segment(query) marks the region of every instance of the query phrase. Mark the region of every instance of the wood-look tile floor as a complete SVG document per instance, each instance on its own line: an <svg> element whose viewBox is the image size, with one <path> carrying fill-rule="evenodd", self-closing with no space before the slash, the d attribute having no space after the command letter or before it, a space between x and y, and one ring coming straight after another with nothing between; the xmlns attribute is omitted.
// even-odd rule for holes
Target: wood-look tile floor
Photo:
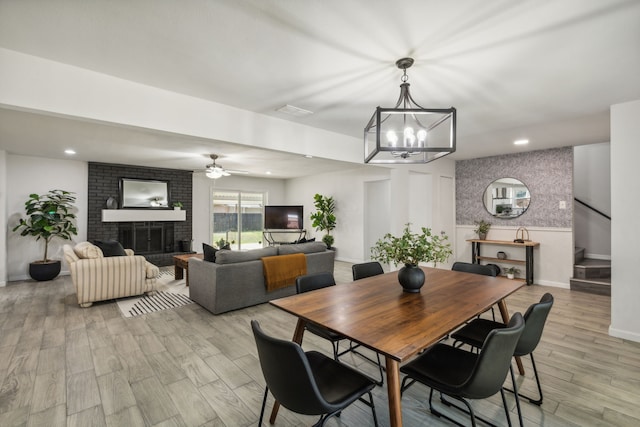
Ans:
<svg viewBox="0 0 640 427"><path fill-rule="evenodd" d="M78 307L71 279L67 275L46 283L16 282L0 289L0 426L248 426L257 424L264 384L249 324L250 319L258 319L267 333L288 339L292 336L297 319L267 304L216 316L195 304L129 319L122 318L114 301L98 303L87 309ZM607 336L610 319L610 297L532 285L524 288L506 300L511 312L524 310L549 290L556 298L542 340L535 354L544 392L544 403L540 408L523 402L525 425L564 426L640 426L640 344ZM417 384L406 392L402 401L405 426L451 425L431 415L425 402L429 389ZM343 412L342 418L329 421L331 426L356 426L373 425L369 408L358 403ZM507 425L498 396L473 403L476 411L502 425ZM282 408L275 426L312 425L317 418L296 415ZM375 402L381 425L389 425L385 387L376 387ZM307 333L304 343L304 349L318 349L330 355L330 344ZM517 379L527 394L536 392L529 359L525 358L526 377ZM377 372L373 365L355 356L346 356L344 360L373 375ZM351 281L350 264L337 262L335 274L338 282ZM518 425L513 396L507 395L513 423ZM453 413L457 419L467 422L466 417ZM268 402L269 411L273 401L271 397Z"/></svg>

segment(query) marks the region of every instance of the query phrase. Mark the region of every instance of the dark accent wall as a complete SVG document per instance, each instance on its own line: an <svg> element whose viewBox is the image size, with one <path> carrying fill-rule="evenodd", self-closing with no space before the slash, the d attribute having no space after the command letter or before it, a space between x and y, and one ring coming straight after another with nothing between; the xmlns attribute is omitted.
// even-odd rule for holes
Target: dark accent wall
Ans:
<svg viewBox="0 0 640 427"><path fill-rule="evenodd" d="M192 240L192 171L153 168L125 165L88 162L88 220L87 239L91 241L97 239L118 239L118 222L102 222L102 210L106 208L107 198L112 197L119 201L119 181L121 177L157 180L169 180L170 197L169 204L178 201L183 202L183 208L186 212L186 221L174 221L174 240L177 244L181 240ZM179 247L173 250L179 251Z"/></svg>
<svg viewBox="0 0 640 427"><path fill-rule="evenodd" d="M543 150L466 160L456 161L456 224L461 225L472 225L474 221L483 219L495 225L506 226L529 226L567 228L572 227L573 210L573 147L562 148ZM526 212L518 218L511 219L495 218L486 211L483 202L483 194L488 185L495 180L507 177L520 179L529 189L531 194L530 205ZM559 201L566 201L566 209L559 209Z"/></svg>

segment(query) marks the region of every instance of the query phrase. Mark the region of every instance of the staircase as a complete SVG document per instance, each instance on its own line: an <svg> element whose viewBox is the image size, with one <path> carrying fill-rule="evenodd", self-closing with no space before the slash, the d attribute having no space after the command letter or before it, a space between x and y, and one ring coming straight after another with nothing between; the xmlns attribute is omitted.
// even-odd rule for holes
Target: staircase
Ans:
<svg viewBox="0 0 640 427"><path fill-rule="evenodd" d="M570 279L570 288L571 290L611 296L611 262L608 260L603 260L584 258L584 248L575 248L574 259L574 277Z"/></svg>

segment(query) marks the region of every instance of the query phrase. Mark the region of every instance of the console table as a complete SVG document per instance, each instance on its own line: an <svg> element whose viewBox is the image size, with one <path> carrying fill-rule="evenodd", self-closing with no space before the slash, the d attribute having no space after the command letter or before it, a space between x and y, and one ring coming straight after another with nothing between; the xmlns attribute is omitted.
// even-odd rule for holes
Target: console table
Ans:
<svg viewBox="0 0 640 427"><path fill-rule="evenodd" d="M516 264L525 264L525 276L527 285L531 285L534 280L534 248L539 246L539 242L526 241L522 243L518 243L511 241L492 240L468 239L467 241L472 243L472 263L480 264L481 260L488 261ZM482 256L481 253L481 244L490 245L496 245L525 248L525 259L501 259L496 257Z"/></svg>
<svg viewBox="0 0 640 427"><path fill-rule="evenodd" d="M301 239L306 236L306 230L302 229L295 229L289 230L285 229L281 230L274 230L264 229L263 234L264 240L271 246L282 244L291 243L291 241L287 241L277 240L273 237L273 234L298 234L296 241Z"/></svg>

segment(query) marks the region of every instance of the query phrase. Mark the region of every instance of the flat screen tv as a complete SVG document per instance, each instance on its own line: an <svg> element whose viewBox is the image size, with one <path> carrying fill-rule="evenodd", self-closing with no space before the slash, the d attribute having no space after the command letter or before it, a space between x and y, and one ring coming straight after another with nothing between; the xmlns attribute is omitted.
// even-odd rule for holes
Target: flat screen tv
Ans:
<svg viewBox="0 0 640 427"><path fill-rule="evenodd" d="M299 230L303 229L303 206L276 206L272 205L270 206L265 206L264 219L264 228L271 230Z"/></svg>
<svg viewBox="0 0 640 427"><path fill-rule="evenodd" d="M169 199L169 182L160 180L150 180L131 178L120 178L120 208L127 208L165 209L169 207L168 203Z"/></svg>

